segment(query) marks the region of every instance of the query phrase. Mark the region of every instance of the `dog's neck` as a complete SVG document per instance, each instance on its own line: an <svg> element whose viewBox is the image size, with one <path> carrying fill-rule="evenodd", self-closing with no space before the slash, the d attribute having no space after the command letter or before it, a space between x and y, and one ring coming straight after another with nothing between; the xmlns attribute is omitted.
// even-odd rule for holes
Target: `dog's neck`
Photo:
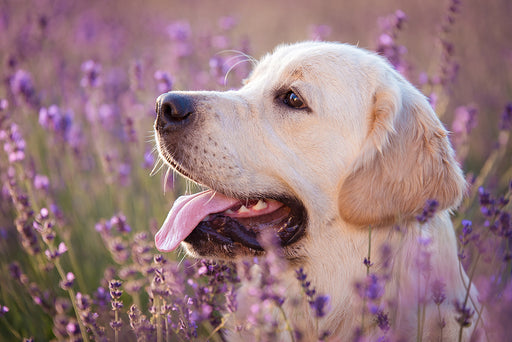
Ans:
<svg viewBox="0 0 512 342"><path fill-rule="evenodd" d="M286 318L283 328L288 324L300 330L305 341L317 340L318 336L329 329L330 335L343 336L348 339L360 329L365 329L365 336L382 335L375 323L375 316L363 309L371 306L373 310L383 310L399 337L401 333L408 338L417 330L417 316L418 304L430 299L432 295L432 286L436 280L445 283L446 309L453 313L453 302L464 300L455 296L465 292L466 276L459 270L455 235L448 212L441 212L431 219L428 225L423 225L415 221L384 227L358 229L335 221L331 222L332 226L315 230L320 234L325 234L322 238L311 239L320 244L328 240L328 246L308 244L309 263L301 265L317 295L329 295L329 305L325 316L321 318L316 317L302 286L296 278L297 265L289 265L282 275L281 280L286 289L286 299L282 306L284 313L279 310L274 310L274 315L280 319ZM239 303L249 300L251 284L244 284L239 294ZM431 309L426 316L426 324L437 324L437 316L431 315ZM364 298L369 290L364 286L374 286L371 298ZM284 331L280 340L287 341L290 336L289 331ZM341 229L343 233L332 233L332 229ZM338 250L327 247L339 245ZM457 329L449 327L444 331L453 330ZM244 321L243 314L237 318ZM335 243L334 239L340 239L339 243Z"/></svg>

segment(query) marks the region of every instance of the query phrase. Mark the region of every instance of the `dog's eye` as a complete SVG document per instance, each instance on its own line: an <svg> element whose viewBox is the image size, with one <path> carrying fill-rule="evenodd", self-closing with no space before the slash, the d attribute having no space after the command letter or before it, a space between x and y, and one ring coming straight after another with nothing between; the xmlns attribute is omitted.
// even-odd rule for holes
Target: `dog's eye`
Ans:
<svg viewBox="0 0 512 342"><path fill-rule="evenodd" d="M296 94L292 91L288 91L283 97L283 102L288 106L297 109L304 108L306 107L304 103L297 94Z"/></svg>

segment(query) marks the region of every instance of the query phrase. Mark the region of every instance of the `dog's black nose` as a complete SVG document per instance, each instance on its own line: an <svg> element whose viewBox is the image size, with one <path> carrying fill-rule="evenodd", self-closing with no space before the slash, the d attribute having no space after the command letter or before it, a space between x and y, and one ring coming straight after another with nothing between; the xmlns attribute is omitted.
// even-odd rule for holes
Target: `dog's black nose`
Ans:
<svg viewBox="0 0 512 342"><path fill-rule="evenodd" d="M159 96L156 102L157 122L160 127L165 128L171 128L182 125L186 119L190 117L194 110L193 100L188 96L171 92Z"/></svg>

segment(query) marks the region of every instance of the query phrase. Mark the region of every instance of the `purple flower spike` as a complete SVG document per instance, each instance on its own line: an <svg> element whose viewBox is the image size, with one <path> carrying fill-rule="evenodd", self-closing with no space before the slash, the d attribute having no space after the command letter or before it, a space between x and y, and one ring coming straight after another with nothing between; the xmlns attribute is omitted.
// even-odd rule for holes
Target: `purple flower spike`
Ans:
<svg viewBox="0 0 512 342"><path fill-rule="evenodd" d="M6 306L0 305L0 317L4 316L8 311L9 313L9 308Z"/></svg>
<svg viewBox="0 0 512 342"><path fill-rule="evenodd" d="M3 111L7 109L9 105L9 102L5 99L0 99L0 111Z"/></svg>
<svg viewBox="0 0 512 342"><path fill-rule="evenodd" d="M101 73L101 65L97 63L92 60L88 60L82 64L82 70L84 75L81 81L81 86L85 88L89 87L94 88L100 86L102 82L100 75Z"/></svg>
<svg viewBox="0 0 512 342"><path fill-rule="evenodd" d="M30 103L34 103L35 93L35 89L32 77L29 72L20 69L11 77L10 82L11 90L14 94L23 98L26 102Z"/></svg>
<svg viewBox="0 0 512 342"><path fill-rule="evenodd" d="M432 199L427 201L423 210L422 214L416 217L417 221L423 224L433 217L438 208L439 204L436 200Z"/></svg>
<svg viewBox="0 0 512 342"><path fill-rule="evenodd" d="M315 315L318 319L325 316L329 301L329 296L316 296L316 298L312 301L310 303L311 308L314 309Z"/></svg>
<svg viewBox="0 0 512 342"><path fill-rule="evenodd" d="M154 73L154 77L157 82L158 91L162 93L171 91L173 87L173 80L169 73L162 71L158 70Z"/></svg>
<svg viewBox="0 0 512 342"><path fill-rule="evenodd" d="M375 318L377 325L383 332L387 332L390 328L390 324L388 316L389 315L382 310L379 310L377 313Z"/></svg>
<svg viewBox="0 0 512 342"><path fill-rule="evenodd" d="M442 304L446 298L445 291L446 284L439 280L437 280L433 282L431 292L432 290L432 298L435 304L438 305Z"/></svg>
<svg viewBox="0 0 512 342"><path fill-rule="evenodd" d="M505 107L505 108L502 114L501 119L499 126L500 130L508 130L512 129L512 103L508 103Z"/></svg>
<svg viewBox="0 0 512 342"><path fill-rule="evenodd" d="M223 30L227 31L231 30L237 25L237 21L234 17L230 16L224 16L226 17L221 17L218 22L220 28Z"/></svg>
<svg viewBox="0 0 512 342"><path fill-rule="evenodd" d="M310 39L318 41L322 41L327 39L331 34L332 33L332 29L330 26L326 25L314 25L310 27L310 31L309 33Z"/></svg>
<svg viewBox="0 0 512 342"><path fill-rule="evenodd" d="M454 304L456 311L459 315L456 319L460 326L464 328L464 327L468 327L472 324L471 320L474 314L474 311L468 307L467 307L466 303L460 303L459 301L455 301Z"/></svg>
<svg viewBox="0 0 512 342"><path fill-rule="evenodd" d="M66 279L61 281L60 284L61 288L65 290L69 290L73 285L74 284L75 276L72 272L68 272L66 275ZM78 297L78 294L77 295Z"/></svg>
<svg viewBox="0 0 512 342"><path fill-rule="evenodd" d="M48 177L44 175L36 174L34 178L34 185L36 189L41 190L47 191L49 188L49 181Z"/></svg>

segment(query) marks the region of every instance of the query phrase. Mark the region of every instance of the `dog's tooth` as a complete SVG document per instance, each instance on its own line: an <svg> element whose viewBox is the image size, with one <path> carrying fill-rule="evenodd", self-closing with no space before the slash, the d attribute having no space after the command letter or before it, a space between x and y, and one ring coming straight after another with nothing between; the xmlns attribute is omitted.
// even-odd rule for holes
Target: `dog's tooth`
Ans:
<svg viewBox="0 0 512 342"><path fill-rule="evenodd" d="M229 209L224 212L226 214L232 214L235 212L233 210Z"/></svg>
<svg viewBox="0 0 512 342"><path fill-rule="evenodd" d="M237 213L242 214L240 213L245 213L249 212L249 209L244 205L242 205L237 211Z"/></svg>
<svg viewBox="0 0 512 342"><path fill-rule="evenodd" d="M268 205L265 201L260 199L257 203L258 204L254 205L252 209L258 211L258 210L262 210L268 207Z"/></svg>

